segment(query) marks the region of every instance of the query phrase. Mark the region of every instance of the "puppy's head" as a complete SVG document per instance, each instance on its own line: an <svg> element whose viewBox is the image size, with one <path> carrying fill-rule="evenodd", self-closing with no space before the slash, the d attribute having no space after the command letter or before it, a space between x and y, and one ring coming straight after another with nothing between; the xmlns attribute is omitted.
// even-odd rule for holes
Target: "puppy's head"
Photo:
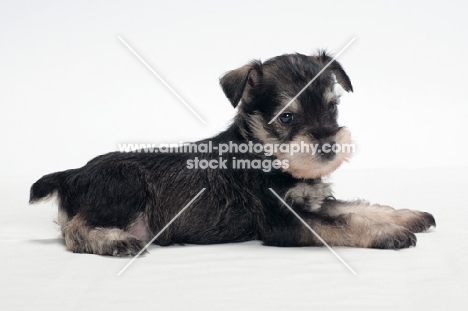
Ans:
<svg viewBox="0 0 468 311"><path fill-rule="evenodd" d="M227 73L219 80L224 92L234 107L240 107L236 122L241 132L246 139L258 141L264 144L289 145L291 150L293 145L301 145L301 152L285 152L278 148L273 154L279 159L289 161L289 168L284 169L297 178L317 178L328 174L340 166L343 161L347 161L351 154L350 146L351 142L350 133L337 123L337 107L339 103L340 92L353 90L350 80L338 62L334 61L321 73L319 73L333 59L324 52L311 56L299 54L282 55L263 62L254 61L242 67ZM310 85L305 87L313 78L314 80ZM304 148L308 145L309 149Z"/></svg>

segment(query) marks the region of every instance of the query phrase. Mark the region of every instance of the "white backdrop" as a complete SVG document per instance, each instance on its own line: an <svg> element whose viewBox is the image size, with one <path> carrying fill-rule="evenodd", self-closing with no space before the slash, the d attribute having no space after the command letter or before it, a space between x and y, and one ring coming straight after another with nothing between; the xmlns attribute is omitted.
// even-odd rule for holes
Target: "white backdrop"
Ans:
<svg viewBox="0 0 468 311"><path fill-rule="evenodd" d="M0 310L126 310L152 307L167 310L441 310L465 310L468 303L467 232L466 186L468 182L467 149L465 143L467 106L465 98L468 41L466 12L467 4L461 1L236 1L221 3L217 1L1 1L0 6L0 256ZM356 41L338 58L353 81L355 93L346 95L340 105L340 122L350 128L358 145L357 155L333 176L336 196L347 200L359 197L401 208L412 208L433 213L439 227L417 235L418 246L400 252L340 247L334 248L359 275L354 276L325 248L282 248L262 247L258 241L206 246L167 247L151 246L149 255L139 258L122 278L115 276L130 260L68 252L53 219L58 213L53 202L27 206L30 184L44 174L81 166L96 155L117 150L119 143L139 142L152 143L191 141L211 136L224 129L236 113L218 86L218 78L226 71L237 68L254 58L264 60L283 53L311 53L322 47L336 53L354 37ZM118 35L126 40L209 124L203 125L118 39Z"/></svg>
<svg viewBox="0 0 468 311"><path fill-rule="evenodd" d="M464 119L468 111L465 98L468 37L464 31L468 30L464 2L408 1L378 2L326 1L238 1L222 4L216 1L141 1L73 2L1 1L0 6L0 101L2 108L0 127L2 148L0 170L5 177L26 176L32 180L46 173L80 166L96 155L116 150L119 142L169 142L190 141L211 136L225 128L235 113L218 85L218 79L225 71L237 68L253 58L264 60L283 53L311 53L322 47L336 54L353 36L357 39L339 58L355 86L355 93L345 96L340 107L340 122L350 128L358 145L357 155L343 168L400 168L466 166L467 151L463 136L468 129ZM203 126L119 40L118 35L127 41L209 124Z"/></svg>

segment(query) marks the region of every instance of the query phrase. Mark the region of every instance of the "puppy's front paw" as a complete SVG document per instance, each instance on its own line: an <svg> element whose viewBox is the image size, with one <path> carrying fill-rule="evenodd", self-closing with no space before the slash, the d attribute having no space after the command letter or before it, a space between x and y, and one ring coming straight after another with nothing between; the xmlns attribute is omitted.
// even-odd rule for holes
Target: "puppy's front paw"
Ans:
<svg viewBox="0 0 468 311"><path fill-rule="evenodd" d="M404 227L415 233L421 232L437 225L434 218L430 213L407 209L399 209L397 210L389 206L384 205L374 204L367 210L365 205L358 205L357 208L361 208L361 212L366 216L376 221L383 223L389 223Z"/></svg>
<svg viewBox="0 0 468 311"><path fill-rule="evenodd" d="M436 227L436 223L434 217L430 213L417 211L413 210L403 209L401 210L397 210L393 213L395 213L396 222L400 225L403 226L413 232L417 233L425 231L431 227Z"/></svg>
<svg viewBox="0 0 468 311"><path fill-rule="evenodd" d="M305 211L315 211L320 209L324 200L332 195L330 184L324 183L319 183L311 185L303 182L297 184L293 187L288 190L285 196L287 201L291 202L293 206L301 209Z"/></svg>
<svg viewBox="0 0 468 311"><path fill-rule="evenodd" d="M414 233L406 228L399 226L392 226L391 230L380 230L370 247L372 248L385 249L395 249L408 248L411 246L416 246L417 239Z"/></svg>

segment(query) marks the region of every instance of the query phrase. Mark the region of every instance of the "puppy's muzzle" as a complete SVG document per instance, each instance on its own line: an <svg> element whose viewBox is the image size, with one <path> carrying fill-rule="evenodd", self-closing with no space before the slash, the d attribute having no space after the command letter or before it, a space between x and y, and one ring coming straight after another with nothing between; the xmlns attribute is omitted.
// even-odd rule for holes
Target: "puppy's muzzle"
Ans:
<svg viewBox="0 0 468 311"><path fill-rule="evenodd" d="M325 161L329 161L334 159L336 155L336 142L334 141L324 141L319 143L317 147L317 151L319 154L321 159Z"/></svg>

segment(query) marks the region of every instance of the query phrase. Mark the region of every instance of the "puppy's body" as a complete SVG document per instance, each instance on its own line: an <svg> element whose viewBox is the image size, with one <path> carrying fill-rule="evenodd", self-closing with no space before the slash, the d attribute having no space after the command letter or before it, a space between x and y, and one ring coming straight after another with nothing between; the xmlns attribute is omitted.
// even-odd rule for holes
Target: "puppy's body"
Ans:
<svg viewBox="0 0 468 311"><path fill-rule="evenodd" d="M292 154L279 151L270 156L253 153L232 152L222 155L228 164L227 169L187 169L187 161L195 159L218 160L218 153L112 153L100 156L92 160L82 168L46 175L32 186L30 201L34 202L55 193L59 199L59 222L68 248L73 251L120 256L135 254L175 216L203 187L207 190L159 236L155 243L162 245L177 243L205 244L261 240L267 245L286 246L301 246L322 244L268 189L274 189L328 244L380 248L400 248L415 245L416 238L413 233L425 230L436 223L430 214L406 210L395 210L389 207L370 205L364 202L344 202L333 199L329 184L322 183L321 177L333 171L350 156L348 152L310 155L305 153ZM349 132L337 124L336 106L338 102L337 83L346 91L352 91L351 81L336 61L272 123L267 123L331 60L325 53L315 56L285 55L274 58L264 63L254 62L226 74L221 80L221 86L235 108L241 101L238 113L233 123L227 130L212 138L196 143L201 144L211 141L214 146L222 143L297 144L301 142L321 144L341 144L350 142ZM289 166L266 172L260 169L235 169L231 163L240 160L277 160L288 161Z"/></svg>

